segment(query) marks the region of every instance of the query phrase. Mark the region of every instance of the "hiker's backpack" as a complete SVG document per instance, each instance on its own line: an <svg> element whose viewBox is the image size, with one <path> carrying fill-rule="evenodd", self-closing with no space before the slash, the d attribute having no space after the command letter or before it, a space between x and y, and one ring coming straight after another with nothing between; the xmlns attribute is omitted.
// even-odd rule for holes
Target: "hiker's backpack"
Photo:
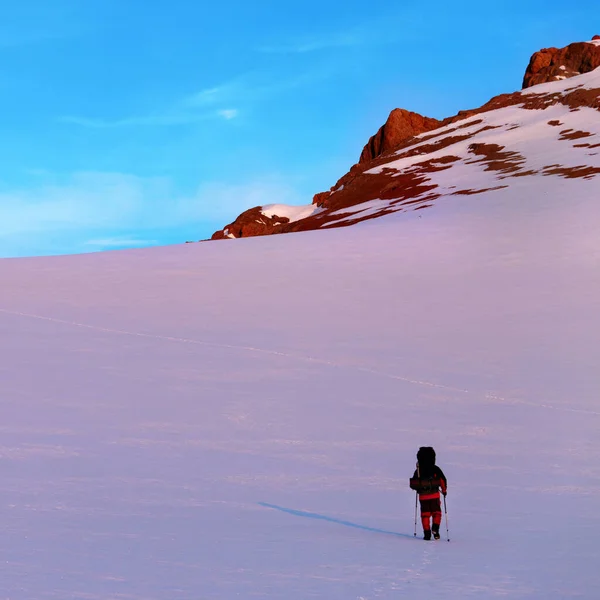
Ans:
<svg viewBox="0 0 600 600"><path fill-rule="evenodd" d="M433 447L420 447L417 456L417 473L418 477L410 480L410 487L415 490L420 494L435 493L439 488L439 478L435 477L435 464L436 456Z"/></svg>

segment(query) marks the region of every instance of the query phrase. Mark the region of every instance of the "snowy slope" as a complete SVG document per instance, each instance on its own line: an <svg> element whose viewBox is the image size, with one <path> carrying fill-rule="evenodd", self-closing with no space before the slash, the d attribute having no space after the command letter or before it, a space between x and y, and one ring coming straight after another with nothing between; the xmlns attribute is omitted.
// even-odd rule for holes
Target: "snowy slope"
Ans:
<svg viewBox="0 0 600 600"><path fill-rule="evenodd" d="M266 216L270 218L275 216L288 218L290 222L294 222L309 217L319 210L315 205L302 206L295 206L280 204L264 205L261 212Z"/></svg>
<svg viewBox="0 0 600 600"><path fill-rule="evenodd" d="M456 195L476 195L486 191L505 191L503 196L526 199L527 194L552 195L558 179L566 179L573 193L600 196L600 110L584 106L574 109L562 103L551 104L556 98L580 89L600 91L600 70L567 80L531 87L520 95L525 104L529 98L541 98L541 107L533 108L519 103L474 115L458 125L454 123L417 137L413 144L395 153L401 158L390 157L365 173L374 175L383 174L393 177L412 175L424 191L399 200L393 196L387 200L377 199L338 210L339 220L324 223L325 228L370 215L383 216L392 212L418 209L437 201L451 201Z"/></svg>
<svg viewBox="0 0 600 600"><path fill-rule="evenodd" d="M2 430L0 496L4 540L0 547L0 598L15 600L193 600L238 598L360 600L411 598L597 598L600 479L600 417L598 356L600 289L600 204L589 195L571 193L595 182L556 178L550 195L510 199L504 190L454 198L427 211L401 213L341 230L81 256L0 260L0 426ZM408 488L418 446L432 443L450 482L448 502L451 543L413 539L414 496Z"/></svg>

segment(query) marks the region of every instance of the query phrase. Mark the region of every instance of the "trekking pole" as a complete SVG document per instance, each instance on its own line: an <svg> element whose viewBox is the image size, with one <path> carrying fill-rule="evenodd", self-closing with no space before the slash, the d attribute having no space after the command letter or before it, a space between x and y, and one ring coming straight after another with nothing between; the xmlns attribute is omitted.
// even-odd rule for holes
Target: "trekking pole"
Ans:
<svg viewBox="0 0 600 600"><path fill-rule="evenodd" d="M417 535L417 508L418 496L418 492L416 492L415 495L415 511L414 530L414 537L418 536Z"/></svg>
<svg viewBox="0 0 600 600"><path fill-rule="evenodd" d="M415 493L415 514L414 533L414 537L418 536L417 535L417 514L418 492L418 488ZM417 460L416 467L417 477L420 481L420 470L419 463Z"/></svg>
<svg viewBox="0 0 600 600"><path fill-rule="evenodd" d="M448 520L447 510L446 501L446 496L444 493L444 508L446 525L447 535L447 540L449 543L450 539L449 537Z"/></svg>

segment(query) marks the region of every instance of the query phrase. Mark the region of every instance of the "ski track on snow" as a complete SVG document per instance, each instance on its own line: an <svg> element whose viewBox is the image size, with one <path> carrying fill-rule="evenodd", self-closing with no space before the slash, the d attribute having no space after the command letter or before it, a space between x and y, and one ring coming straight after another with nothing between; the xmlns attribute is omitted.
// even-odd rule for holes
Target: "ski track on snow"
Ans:
<svg viewBox="0 0 600 600"><path fill-rule="evenodd" d="M344 365L325 359L308 356L298 355L256 347L221 343L185 338L110 328L35 314L9 310L4 308L0 308L0 313L32 319L40 320L112 334L161 340L176 343L182 343L250 352L286 358L338 368L345 368L390 379L421 386L446 390L470 395L474 393L467 389L454 387L429 381L410 378L384 372L366 367ZM553 405L509 398L494 394L484 394L487 400L509 404L516 404L558 411L577 413L595 416L600 416L600 412L584 409L565 407L558 407Z"/></svg>

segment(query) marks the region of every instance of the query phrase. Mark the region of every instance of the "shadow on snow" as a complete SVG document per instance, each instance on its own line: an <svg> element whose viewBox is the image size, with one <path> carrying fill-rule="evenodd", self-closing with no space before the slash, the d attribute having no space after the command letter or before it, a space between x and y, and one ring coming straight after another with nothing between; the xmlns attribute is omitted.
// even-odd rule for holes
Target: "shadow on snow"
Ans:
<svg viewBox="0 0 600 600"><path fill-rule="evenodd" d="M326 521L349 527L371 532L400 537L414 539L413 535L384 530L339 519L315 513L287 508L263 502L259 502L258 504L263 507L280 511L295 516Z"/></svg>

